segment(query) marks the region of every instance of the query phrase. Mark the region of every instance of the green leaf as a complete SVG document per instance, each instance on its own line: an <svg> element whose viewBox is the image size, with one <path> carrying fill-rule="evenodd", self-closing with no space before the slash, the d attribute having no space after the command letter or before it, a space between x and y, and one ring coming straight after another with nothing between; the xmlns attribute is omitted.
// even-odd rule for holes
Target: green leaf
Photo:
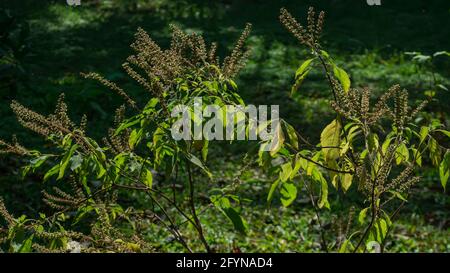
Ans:
<svg viewBox="0 0 450 273"><path fill-rule="evenodd" d="M339 81L340 82L343 89L346 93L349 91L351 83L350 79L347 73L342 69L335 65L333 67L333 71L335 76Z"/></svg>
<svg viewBox="0 0 450 273"><path fill-rule="evenodd" d="M445 135L450 138L450 131L439 129L435 130L442 133Z"/></svg>
<svg viewBox="0 0 450 273"><path fill-rule="evenodd" d="M412 154L413 154L413 158L418 165L421 166L422 166L422 156L420 152L416 149L415 148L411 148Z"/></svg>
<svg viewBox="0 0 450 273"><path fill-rule="evenodd" d="M379 145L378 135L373 133L370 133L368 137L368 147L370 152L374 151L374 150L378 149Z"/></svg>
<svg viewBox="0 0 450 273"><path fill-rule="evenodd" d="M301 85L303 81L306 77L311 69L310 66L312 62L315 58L311 58L302 63L302 64L297 70L295 74L295 83L293 86L291 90L291 95L295 93Z"/></svg>
<svg viewBox="0 0 450 273"><path fill-rule="evenodd" d="M396 191L388 191L394 196L399 199L403 201L407 202L407 199L400 193Z"/></svg>
<svg viewBox="0 0 450 273"><path fill-rule="evenodd" d="M214 205L223 212L226 217L231 221L235 229L240 232L245 234L247 230L247 224L236 209L232 207L230 202L228 198L215 195L211 197L211 200Z"/></svg>
<svg viewBox="0 0 450 273"><path fill-rule="evenodd" d="M138 130L134 129L130 134L129 138L128 143L131 149L134 149L135 145L139 142L142 136L143 132L144 131L140 129Z"/></svg>
<svg viewBox="0 0 450 273"><path fill-rule="evenodd" d="M428 145L429 155L433 165L435 166L439 166L441 158L441 151L439 146L436 140L432 137L430 137L428 143Z"/></svg>
<svg viewBox="0 0 450 273"><path fill-rule="evenodd" d="M423 142L428 135L429 133L429 128L425 126L422 126L420 130L419 137L420 135L420 142Z"/></svg>
<svg viewBox="0 0 450 273"><path fill-rule="evenodd" d="M237 90L238 88L237 84L232 80L230 79L228 79L228 83L230 84L233 89L233 90Z"/></svg>
<svg viewBox="0 0 450 273"><path fill-rule="evenodd" d="M280 123L278 123L274 133L274 135L271 142L270 153L271 157L272 156L276 155L283 145L285 140L284 135L282 131Z"/></svg>
<svg viewBox="0 0 450 273"><path fill-rule="evenodd" d="M449 56L450 58L450 53L446 51L438 51L440 52L436 52L432 55L435 57L443 55Z"/></svg>
<svg viewBox="0 0 450 273"><path fill-rule="evenodd" d="M32 250L32 244L34 236L35 235L32 235L29 237L23 242L18 251L20 253L30 253Z"/></svg>
<svg viewBox="0 0 450 273"><path fill-rule="evenodd" d="M381 248L380 243L376 241L371 240L366 242L366 251L369 253L379 253L381 252Z"/></svg>
<svg viewBox="0 0 450 273"><path fill-rule="evenodd" d="M393 139L394 138L388 137L387 137L385 141L382 145L382 153L385 154L386 154L387 151Z"/></svg>
<svg viewBox="0 0 450 273"><path fill-rule="evenodd" d="M318 171L318 169L317 165L311 162L308 162L306 172L308 176L310 176L312 175L314 171ZM319 159L321 155L321 152L317 152L312 158L313 161L317 162Z"/></svg>
<svg viewBox="0 0 450 273"><path fill-rule="evenodd" d="M436 91L434 90L426 90L425 92L424 90L424 95L428 97L432 97L431 98L435 96L436 95Z"/></svg>
<svg viewBox="0 0 450 273"><path fill-rule="evenodd" d="M299 154L296 154L293 164L294 164L294 166L291 173L290 180L291 180L297 175L299 171L302 166L303 165L306 170L307 162L307 161L299 156Z"/></svg>
<svg viewBox="0 0 450 273"><path fill-rule="evenodd" d="M351 243L350 239L346 239L341 245L341 247L339 249L338 253L349 253L353 247L352 243Z"/></svg>
<svg viewBox="0 0 450 273"><path fill-rule="evenodd" d="M281 202L284 207L287 207L296 199L297 195L297 188L293 183L289 182L290 183L283 183L281 187L280 194L281 192Z"/></svg>
<svg viewBox="0 0 450 273"><path fill-rule="evenodd" d="M294 148L298 150L299 148L299 141L298 136L296 131L289 123L285 122L284 123L289 139L289 142Z"/></svg>
<svg viewBox="0 0 450 273"><path fill-rule="evenodd" d="M315 181L320 183L320 194L318 206L320 208L324 207L329 209L330 205L328 201L328 185L326 180L323 176L321 172L316 168L315 167L312 171L312 177Z"/></svg>
<svg viewBox="0 0 450 273"><path fill-rule="evenodd" d="M44 182L46 181L52 176L58 173L59 171L60 165L58 164L56 165L55 165L48 171L47 172L44 176L43 180Z"/></svg>
<svg viewBox="0 0 450 273"><path fill-rule="evenodd" d="M328 52L324 50L320 50L322 56L328 59L330 58L329 53Z"/></svg>
<svg viewBox="0 0 450 273"><path fill-rule="evenodd" d="M330 124L326 126L324 130L322 131L320 139L322 147L339 147L340 141L340 134L342 126L341 125L339 121L335 119ZM338 158L339 156L339 148L322 148L322 150L326 161L328 162Z"/></svg>
<svg viewBox="0 0 450 273"><path fill-rule="evenodd" d="M247 229L247 225L245 221L241 216L236 210L235 208L231 207L227 208L224 208L223 210L228 218L230 219L235 229L240 232L245 234Z"/></svg>
<svg viewBox="0 0 450 273"><path fill-rule="evenodd" d="M199 167L200 167L211 179L212 175L208 169L199 158L198 158L192 154L190 154L190 153L186 155L186 157L190 162Z"/></svg>
<svg viewBox="0 0 450 273"><path fill-rule="evenodd" d="M315 58L311 58L303 62L297 70L295 74L295 79L297 79L303 75L309 68L312 62Z"/></svg>
<svg viewBox="0 0 450 273"><path fill-rule="evenodd" d="M84 206L78 209L77 213L75 217L74 221L72 225L76 225L85 215L94 210L94 207L90 205L86 206Z"/></svg>
<svg viewBox="0 0 450 273"><path fill-rule="evenodd" d="M439 166L439 171L441 183L442 187L443 185L444 190L446 189L446 185L448 181L450 174L450 152L447 152L444 156L444 157Z"/></svg>
<svg viewBox="0 0 450 273"><path fill-rule="evenodd" d="M146 172L144 183L147 187L151 189L152 188L153 180L153 176L151 171L147 169Z"/></svg>
<svg viewBox="0 0 450 273"><path fill-rule="evenodd" d="M60 163L59 174L57 178L57 180L63 178L65 171L72 156L75 151L78 147L77 143L70 148L70 149L65 155L63 159Z"/></svg>
<svg viewBox="0 0 450 273"><path fill-rule="evenodd" d="M367 212L369 208L365 208L361 210L358 217L358 221L361 225L365 223L364 222L367 216Z"/></svg>
<svg viewBox="0 0 450 273"><path fill-rule="evenodd" d="M396 164L398 165L402 163L403 162L408 161L409 157L409 153L408 149L405 144L406 143L401 143L398 147L396 151Z"/></svg>
<svg viewBox="0 0 450 273"><path fill-rule="evenodd" d="M269 191L267 199L267 202L270 203L273 198L274 193L280 182L280 180L278 179L273 183L272 184Z"/></svg>
<svg viewBox="0 0 450 273"><path fill-rule="evenodd" d="M30 164L33 168L34 169L38 168L50 157L47 155L44 155L40 156L31 160L30 159Z"/></svg>
<svg viewBox="0 0 450 273"><path fill-rule="evenodd" d="M445 86L443 84L439 84L436 86L445 91L449 91L449 89Z"/></svg>
<svg viewBox="0 0 450 273"><path fill-rule="evenodd" d="M341 178L341 185L345 193L348 190L352 183L353 177L351 174L345 174L341 176L342 180Z"/></svg>
<svg viewBox="0 0 450 273"><path fill-rule="evenodd" d="M388 226L386 220L382 219L378 219L374 225L374 226L376 233L376 240L377 242L382 243L387 233Z"/></svg>
<svg viewBox="0 0 450 273"><path fill-rule="evenodd" d="M117 135L124 130L137 124L140 123L142 118L143 118L141 114L134 116L129 119L126 120L121 123L119 127L115 130L114 135L115 136Z"/></svg>
<svg viewBox="0 0 450 273"><path fill-rule="evenodd" d="M328 185L326 180L324 179L323 179L320 181L321 185L321 189L319 202L318 204L319 208L325 207L326 208L330 209L330 205L328 201Z"/></svg>
<svg viewBox="0 0 450 273"><path fill-rule="evenodd" d="M291 162L287 162L281 166L280 176L280 180L283 182L285 182L290 179L291 174L293 170L292 167Z"/></svg>
<svg viewBox="0 0 450 273"><path fill-rule="evenodd" d="M431 56L418 54L419 55L414 56L413 59L413 60L418 62L420 63L424 63L430 60L431 60Z"/></svg>
<svg viewBox="0 0 450 273"><path fill-rule="evenodd" d="M103 166L102 163L100 163L97 159L96 162L97 163L96 166L98 169L97 173L97 177L98 179L102 177L106 174L106 170Z"/></svg>

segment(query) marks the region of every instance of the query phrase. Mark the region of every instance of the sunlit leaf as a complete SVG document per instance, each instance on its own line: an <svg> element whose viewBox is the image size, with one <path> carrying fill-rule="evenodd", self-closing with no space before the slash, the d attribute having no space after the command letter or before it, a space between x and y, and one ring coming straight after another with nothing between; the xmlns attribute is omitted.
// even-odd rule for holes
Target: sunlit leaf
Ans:
<svg viewBox="0 0 450 273"><path fill-rule="evenodd" d="M420 130L420 134L419 132L420 138L420 142L423 142L428 135L429 133L429 128L425 126L422 126Z"/></svg>
<svg viewBox="0 0 450 273"><path fill-rule="evenodd" d="M294 148L298 150L299 148L299 139L296 131L289 123L285 122L284 123L288 137L289 137L289 142Z"/></svg>
<svg viewBox="0 0 450 273"><path fill-rule="evenodd" d="M285 182L290 179L291 174L293 170L292 167L291 162L287 162L281 166L280 176L280 180L283 182Z"/></svg>
<svg viewBox="0 0 450 273"><path fill-rule="evenodd" d="M150 170L146 170L146 173L144 183L148 188L152 188L153 182L153 175L151 171Z"/></svg>
<svg viewBox="0 0 450 273"><path fill-rule="evenodd" d="M50 157L47 155L44 155L40 156L31 160L30 159L30 164L33 168L34 169L38 168Z"/></svg>
<svg viewBox="0 0 450 273"><path fill-rule="evenodd" d="M29 237L23 242L18 251L20 253L30 253L32 250L32 246L34 235L32 235Z"/></svg>
<svg viewBox="0 0 450 273"><path fill-rule="evenodd" d="M281 125L282 124L278 123L276 128L274 134L273 138L271 142L270 155L273 156L278 153L279 149L280 150L284 143L285 138L282 130Z"/></svg>
<svg viewBox="0 0 450 273"><path fill-rule="evenodd" d="M281 202L284 207L288 207L296 198L297 196L297 188L294 183L289 182L285 182L287 183L282 183L281 190L280 188L281 198Z"/></svg>
<svg viewBox="0 0 450 273"><path fill-rule="evenodd" d="M350 88L351 82L349 77L347 73L342 69L335 65L334 64L333 71L336 78L337 78L341 85L344 91L344 92L348 92Z"/></svg>
<svg viewBox="0 0 450 273"><path fill-rule="evenodd" d="M310 66L312 62L315 58L311 58L302 63L302 64L297 70L295 74L295 83L293 86L291 90L291 95L295 93L301 85L303 81L306 77L311 69Z"/></svg>
<svg viewBox="0 0 450 273"><path fill-rule="evenodd" d="M191 154L187 154L186 156L189 161L195 165L199 167L210 177L212 177L212 175L208 169L203 163L200 159L195 156Z"/></svg>
<svg viewBox="0 0 450 273"><path fill-rule="evenodd" d="M351 174L345 174L340 177L342 177L341 184L342 187L345 193L348 190L352 183L353 177Z"/></svg>
<svg viewBox="0 0 450 273"><path fill-rule="evenodd" d="M330 207L330 205L328 201L328 185L326 180L323 176L321 172L316 168L315 168L312 173L312 177L315 181L320 183L320 195L318 205L319 209L320 208L324 207L329 209Z"/></svg>
<svg viewBox="0 0 450 273"><path fill-rule="evenodd" d="M401 143L396 150L396 164L398 165L402 163L403 162L408 161L409 157L409 153L408 149L404 143Z"/></svg>
<svg viewBox="0 0 450 273"><path fill-rule="evenodd" d="M280 182L280 180L278 179L271 185L267 198L267 202L270 203L272 201L275 191L278 186Z"/></svg>
<svg viewBox="0 0 450 273"><path fill-rule="evenodd" d="M450 57L450 52L444 51L438 51L440 52L436 52L432 55L435 57L443 55L448 56Z"/></svg>
<svg viewBox="0 0 450 273"><path fill-rule="evenodd" d="M338 158L340 153L339 148L328 148L331 147L339 147L340 141L340 135L342 126L338 120L334 120L329 124L328 124L322 132L321 135L320 140L325 159L325 160L329 162L330 161Z"/></svg>
<svg viewBox="0 0 450 273"><path fill-rule="evenodd" d="M446 188L446 185L448 181L450 174L450 152L447 152L444 157L439 166L439 172L440 176L441 184L445 191Z"/></svg>
<svg viewBox="0 0 450 273"><path fill-rule="evenodd" d="M58 180L62 178L63 178L65 171L68 165L73 154L78 147L77 143L70 148L70 149L65 155L60 163L59 174L57 178Z"/></svg>
<svg viewBox="0 0 450 273"><path fill-rule="evenodd" d="M365 220L367 216L367 212L369 208L365 208L361 210L358 217L358 221L361 225L364 224Z"/></svg>
<svg viewBox="0 0 450 273"><path fill-rule="evenodd" d="M420 152L416 149L415 148L411 148L411 149L413 156L414 161L420 166L422 166L422 156Z"/></svg>
<svg viewBox="0 0 450 273"><path fill-rule="evenodd" d="M450 131L439 129L435 130L442 133L445 135L450 138Z"/></svg>

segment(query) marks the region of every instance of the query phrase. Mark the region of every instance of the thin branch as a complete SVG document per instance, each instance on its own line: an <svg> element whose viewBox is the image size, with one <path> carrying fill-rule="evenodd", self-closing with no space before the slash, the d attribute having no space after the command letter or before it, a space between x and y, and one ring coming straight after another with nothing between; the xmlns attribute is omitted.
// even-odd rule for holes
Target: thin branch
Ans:
<svg viewBox="0 0 450 273"><path fill-rule="evenodd" d="M310 199L315 212L316 216L317 217L320 230L321 238L321 243L323 250L327 253L329 252L327 243L325 238L324 229L322 225L319 210L317 204L315 201L312 191L312 188L308 187L306 182L307 181L303 180L305 187L307 190L309 194Z"/></svg>
<svg viewBox="0 0 450 273"><path fill-rule="evenodd" d="M208 253L211 253L211 249L204 236L203 230L199 218L198 218L195 206L194 193L194 184L193 182L191 170L189 162L186 162L186 166L188 174L188 179L190 192L188 193L190 194L189 199L191 208L191 212L193 217L196 224L196 225L200 239L202 242L205 248Z"/></svg>

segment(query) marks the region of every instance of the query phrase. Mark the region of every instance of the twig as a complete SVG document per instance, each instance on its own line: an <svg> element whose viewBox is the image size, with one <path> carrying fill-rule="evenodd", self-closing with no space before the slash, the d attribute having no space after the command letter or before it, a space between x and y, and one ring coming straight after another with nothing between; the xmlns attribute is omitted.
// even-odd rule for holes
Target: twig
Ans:
<svg viewBox="0 0 450 273"><path fill-rule="evenodd" d="M312 193L312 189L311 188L307 186L307 184L305 180L303 180L305 187L307 190L309 194L310 199L314 209L318 222L320 230L321 238L321 243L323 250L327 253L329 252L327 243L325 238L324 229L321 222L320 215L318 208L313 195Z"/></svg>

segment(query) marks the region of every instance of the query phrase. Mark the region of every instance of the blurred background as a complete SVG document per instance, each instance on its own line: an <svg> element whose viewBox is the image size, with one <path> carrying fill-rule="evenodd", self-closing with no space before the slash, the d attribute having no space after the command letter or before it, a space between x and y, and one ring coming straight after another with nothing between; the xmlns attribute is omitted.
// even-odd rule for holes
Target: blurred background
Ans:
<svg viewBox="0 0 450 273"><path fill-rule="evenodd" d="M90 120L88 131L94 137L101 138L113 119L112 112L123 103L118 97L94 82L83 80L78 73L95 71L116 82L137 99L143 92L123 71L120 66L131 52L129 47L138 26L144 28L158 44L166 45L170 43L169 23L174 23L186 31L202 33L207 42L218 42L220 55L225 55L233 46L247 22L254 24L249 43L253 50L248 64L237 80L240 92L246 102L256 104L279 104L282 116L312 141L317 141L321 128L333 118L327 101L330 95L325 81L319 72L311 73L294 97L289 97L290 88L294 81L294 71L305 59L308 52L290 35L278 21L279 8L285 7L303 23L309 5L327 12L323 37L323 46L350 75L353 87L369 86L378 93L397 83L410 91L412 103L431 97L432 101L427 109L449 128L450 106L450 55L445 51L450 51L450 1L446 0L381 0L381 6L369 6L365 0L278 0L203 0L81 0L81 6L69 6L65 0L1 0L0 5L0 139L9 140L13 134L30 149L43 143L38 137L21 128L9 107L10 101L14 99L40 112L50 113L60 93L65 92L73 120L78 121L85 112ZM450 251L449 213L450 196L442 191L437 173L431 170L423 174L425 187L421 188L407 207L408 212L399 227L399 245L390 247L394 250L429 251ZM15 213L32 215L41 210L39 178L20 180L17 175L21 164L18 159L1 156L0 161L0 192ZM287 242L279 242L274 234L266 246L259 250L284 251L294 248ZM242 144L221 148L220 153L233 158L244 152ZM216 163L225 172L234 173L233 159L224 164L221 156ZM275 234L284 233L280 237L289 238L291 230L273 227ZM293 215L292 219L301 227L306 218L301 215ZM266 185L262 185L258 193L265 201ZM250 238L247 242L248 251L255 242Z"/></svg>

